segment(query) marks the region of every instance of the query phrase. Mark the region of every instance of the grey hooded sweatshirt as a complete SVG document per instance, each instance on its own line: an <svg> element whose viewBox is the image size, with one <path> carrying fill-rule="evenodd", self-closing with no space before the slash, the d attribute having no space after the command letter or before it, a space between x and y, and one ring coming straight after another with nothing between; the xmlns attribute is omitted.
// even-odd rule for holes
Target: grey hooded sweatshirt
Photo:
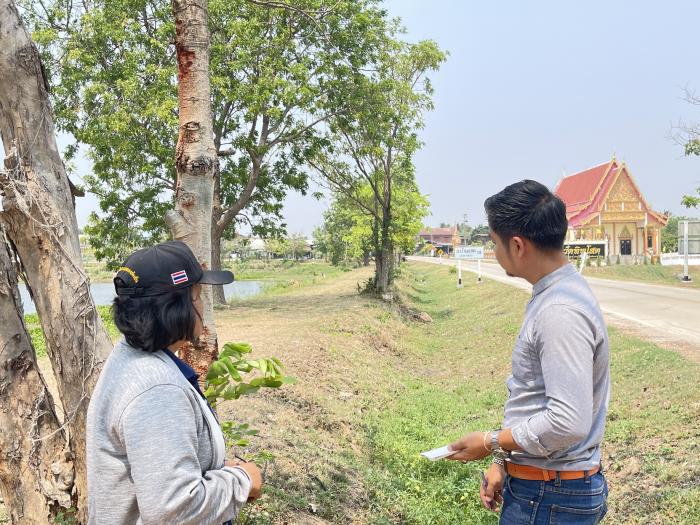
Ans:
<svg viewBox="0 0 700 525"><path fill-rule="evenodd" d="M235 517L247 500L251 485L248 475L240 468L223 467L223 447L219 428L211 428L217 423L203 411L208 409L171 359L162 351L151 353L132 347L120 340L108 357L95 389L88 409L87 432L87 453L89 524L130 525L152 524L193 525L221 524Z"/></svg>

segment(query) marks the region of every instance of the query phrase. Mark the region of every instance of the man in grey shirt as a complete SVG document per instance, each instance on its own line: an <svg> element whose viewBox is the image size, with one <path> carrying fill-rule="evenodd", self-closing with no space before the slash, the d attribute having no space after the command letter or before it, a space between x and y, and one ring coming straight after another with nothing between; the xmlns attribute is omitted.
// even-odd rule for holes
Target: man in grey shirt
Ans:
<svg viewBox="0 0 700 525"><path fill-rule="evenodd" d="M598 303L586 282L564 256L562 247L568 229L564 203L539 182L526 180L509 186L485 202L496 258L508 275L526 279L534 286L523 324L512 353L512 374L506 382L510 394L506 404L503 428L489 432L473 432L450 445L453 460L472 461L493 454L493 463L484 477L480 492L483 505L495 511L502 502L500 524L528 523L532 525L554 523L596 524L606 513L607 483L600 469L600 453L610 392L609 355L607 330Z"/></svg>

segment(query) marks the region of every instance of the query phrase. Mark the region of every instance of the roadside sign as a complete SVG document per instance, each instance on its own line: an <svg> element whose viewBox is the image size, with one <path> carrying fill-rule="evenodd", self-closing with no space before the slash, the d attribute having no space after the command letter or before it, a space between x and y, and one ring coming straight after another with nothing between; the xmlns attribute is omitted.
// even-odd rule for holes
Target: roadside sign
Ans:
<svg viewBox="0 0 700 525"><path fill-rule="evenodd" d="M700 221L689 221L678 221L678 252L681 256L685 254L685 242L684 242L686 234L685 226L687 223L687 250L689 255L700 254Z"/></svg>
<svg viewBox="0 0 700 525"><path fill-rule="evenodd" d="M484 246L457 246L455 249L455 256L457 259L474 260L479 260L484 258Z"/></svg>
<svg viewBox="0 0 700 525"><path fill-rule="evenodd" d="M606 257L606 241L571 241L564 244L564 255L570 258L577 258L582 256L585 254L586 257Z"/></svg>

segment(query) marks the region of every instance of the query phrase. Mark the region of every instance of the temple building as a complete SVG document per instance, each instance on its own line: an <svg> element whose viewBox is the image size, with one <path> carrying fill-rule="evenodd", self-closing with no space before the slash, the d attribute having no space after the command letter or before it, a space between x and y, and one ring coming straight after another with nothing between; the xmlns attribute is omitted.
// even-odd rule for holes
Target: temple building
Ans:
<svg viewBox="0 0 700 525"><path fill-rule="evenodd" d="M454 247L461 244L461 240L459 230L456 226L451 227L429 228L421 230L417 236L417 241L431 244L437 249L441 250L447 254L452 253Z"/></svg>
<svg viewBox="0 0 700 525"><path fill-rule="evenodd" d="M631 261L637 256L647 255L651 256L660 254L660 231L668 221L668 217L651 209L629 172L628 168L624 162L618 163L614 157L610 161L578 173L562 177L554 191L565 203L569 229L566 241L607 241L606 255L620 257L622 261Z"/></svg>

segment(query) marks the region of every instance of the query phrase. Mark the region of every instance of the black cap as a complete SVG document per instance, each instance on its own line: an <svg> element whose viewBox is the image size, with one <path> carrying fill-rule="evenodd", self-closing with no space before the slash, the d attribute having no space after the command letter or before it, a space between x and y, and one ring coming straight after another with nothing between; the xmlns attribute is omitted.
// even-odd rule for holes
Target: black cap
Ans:
<svg viewBox="0 0 700 525"><path fill-rule="evenodd" d="M188 246L180 241L169 241L150 247L141 249L133 253L118 270L114 278L115 291L118 295L142 297L158 295L189 287L196 283L221 285L233 282L235 276L229 271L204 271Z"/></svg>

